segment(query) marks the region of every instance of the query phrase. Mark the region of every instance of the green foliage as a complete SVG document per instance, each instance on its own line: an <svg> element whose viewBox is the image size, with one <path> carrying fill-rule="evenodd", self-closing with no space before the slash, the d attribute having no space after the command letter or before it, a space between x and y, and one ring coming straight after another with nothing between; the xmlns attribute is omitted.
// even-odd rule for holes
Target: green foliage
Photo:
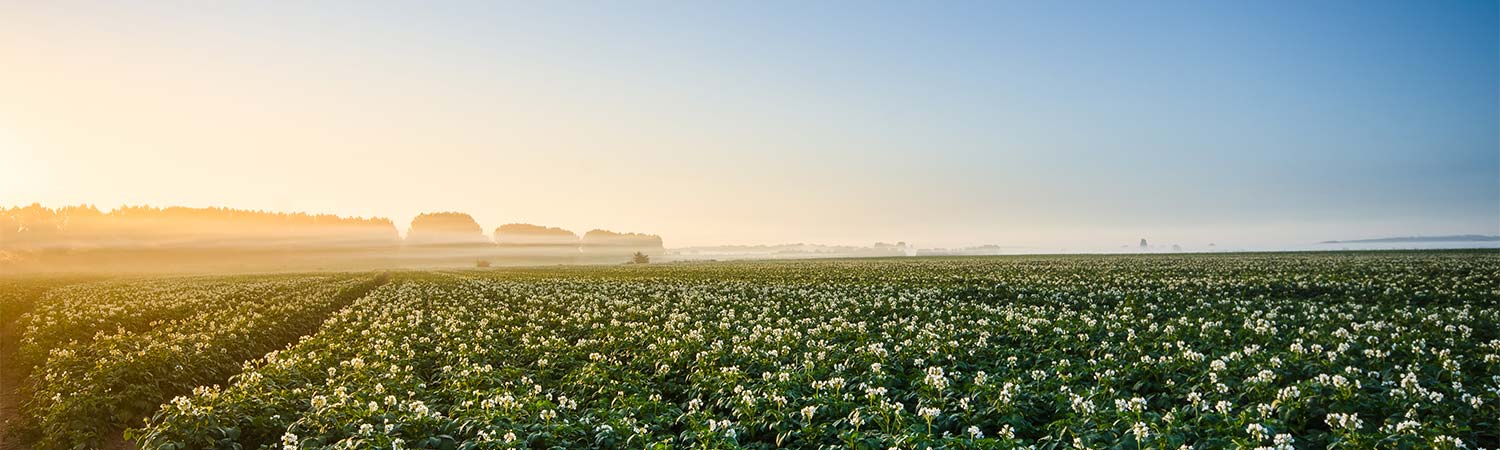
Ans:
<svg viewBox="0 0 1500 450"><path fill-rule="evenodd" d="M66 285L83 283L96 280L98 277L70 276L29 276L14 278L0 278L0 325L6 325L19 320L22 315L32 310L37 302L49 291Z"/></svg>
<svg viewBox="0 0 1500 450"><path fill-rule="evenodd" d="M164 405L134 436L144 448L893 448L1373 448L1441 448L1495 442L1500 403L1500 256L1492 252L979 258L781 262L483 271L415 276L385 286L332 316L316 335L255 361L226 385L199 389Z"/></svg>
<svg viewBox="0 0 1500 450"><path fill-rule="evenodd" d="M326 316L347 304L382 281L372 276L321 276L197 278L101 283L61 289L21 321L27 326L17 361L34 369L23 388L23 412L42 437L36 449L98 448L108 434L136 424L173 396L191 393L197 385L221 382L241 370L241 362L259 357L316 330Z"/></svg>

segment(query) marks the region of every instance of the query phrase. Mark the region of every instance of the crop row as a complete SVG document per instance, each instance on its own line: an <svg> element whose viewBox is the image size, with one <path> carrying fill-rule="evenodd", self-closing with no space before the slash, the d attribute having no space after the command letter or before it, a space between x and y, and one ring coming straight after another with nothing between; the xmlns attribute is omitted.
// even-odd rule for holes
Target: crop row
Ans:
<svg viewBox="0 0 1500 450"><path fill-rule="evenodd" d="M171 397L191 392L195 386L221 382L241 370L241 364L282 347L315 330L328 315L357 298L380 282L374 275L274 276L270 277L188 278L107 282L67 287L53 292L21 321L25 328L18 359L31 373L21 388L23 412L37 449L99 448L124 427L135 424Z"/></svg>
<svg viewBox="0 0 1500 450"><path fill-rule="evenodd" d="M566 269L432 276L387 285L332 317L318 334L251 364L226 386L205 387L162 406L145 427L130 432L144 448L684 448L1013 448L1176 448L1471 447L1495 440L1500 407L1499 260L1494 253L1341 255L1283 255L1263 257L939 259L717 264L619 269Z"/></svg>

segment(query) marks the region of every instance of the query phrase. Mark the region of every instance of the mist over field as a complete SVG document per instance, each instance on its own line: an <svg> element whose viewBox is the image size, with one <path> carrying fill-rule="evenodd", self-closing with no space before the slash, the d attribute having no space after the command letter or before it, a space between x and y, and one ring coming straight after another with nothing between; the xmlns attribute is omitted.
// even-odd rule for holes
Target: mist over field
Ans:
<svg viewBox="0 0 1500 450"><path fill-rule="evenodd" d="M106 211L88 206L53 208L34 205L0 210L0 269L16 273L270 272L275 271L403 269L573 264L620 264L634 261L637 253L661 262L711 260L947 256L987 256L1014 254L1101 253L1189 253L1263 251L1315 251L1407 249L1500 248L1500 237L1478 235L1414 237L1251 246L1209 243L1151 243L1144 238L1136 245L1047 247L991 244L957 247L926 247L904 241L876 242L869 245L830 245L814 243L667 247L661 235L593 229L581 234L555 227L511 222L487 231L468 214L455 212L425 213L414 218L403 234L390 219L238 210L221 208L129 207Z"/></svg>
<svg viewBox="0 0 1500 450"><path fill-rule="evenodd" d="M1089 4L820 5L734 2L645 8L630 4L516 5L459 0L443 6L227 3L123 5L98 2L40 2L9 8L0 20L0 67L9 67L0 91L0 207L94 205L105 211L125 206L222 208L389 219L402 235L422 213L469 213L487 234L507 222L559 227L580 234L595 229L659 234L669 247L802 244L863 247L904 241L918 248L1023 247L1042 252L1116 251L1143 238L1163 248L1273 250L1329 240L1500 233L1500 53L1493 2L1417 5L1397 3Z"/></svg>
<svg viewBox="0 0 1500 450"><path fill-rule="evenodd" d="M208 272L470 267L481 264L524 265L622 263L631 261L633 255L660 256L665 252L660 236L593 229L580 236L560 228L511 223L487 232L467 214L452 212L426 213L415 218L403 235L389 219L281 213L214 208L136 207L104 211L86 206L53 209L34 205L0 210L0 268L16 272Z"/></svg>
<svg viewBox="0 0 1500 450"><path fill-rule="evenodd" d="M50 0L0 3L0 450L772 450L1253 450L1500 449L1500 1L791 1L172 1Z"/></svg>

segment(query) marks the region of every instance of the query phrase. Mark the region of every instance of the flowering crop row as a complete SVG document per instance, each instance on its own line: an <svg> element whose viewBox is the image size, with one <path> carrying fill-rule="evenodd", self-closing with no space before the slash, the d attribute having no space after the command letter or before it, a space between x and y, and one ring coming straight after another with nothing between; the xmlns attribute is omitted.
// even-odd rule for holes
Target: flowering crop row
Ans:
<svg viewBox="0 0 1500 450"><path fill-rule="evenodd" d="M1490 252L1158 257L1065 257L823 261L479 272L418 276L384 286L330 318L317 334L249 365L226 386L204 387L164 405L144 427L129 432L143 448L938 448L1445 448L1493 446L1500 426L1500 255Z"/></svg>
<svg viewBox="0 0 1500 450"><path fill-rule="evenodd" d="M312 333L326 317L379 283L374 275L297 276L201 278L107 282L60 288L22 319L26 329L19 360L32 370L20 393L25 397L23 413L40 439L35 444L38 449L99 448L109 435L137 422L171 397L191 392L194 386L222 381L241 370L241 364Z"/></svg>
<svg viewBox="0 0 1500 450"><path fill-rule="evenodd" d="M49 291L62 286L89 281L93 278L74 276L64 277L32 277L0 279L0 325L8 325L19 320L23 314L30 311L35 305L36 301Z"/></svg>
<svg viewBox="0 0 1500 450"><path fill-rule="evenodd" d="M26 276L22 277L0 277L0 388L13 391L25 374L16 358L21 334L19 318L34 308L35 304L39 301L50 291L65 285L90 281L91 278L72 276ZM11 392L4 392L0 398L0 442L11 442L16 436L13 412L16 406Z"/></svg>

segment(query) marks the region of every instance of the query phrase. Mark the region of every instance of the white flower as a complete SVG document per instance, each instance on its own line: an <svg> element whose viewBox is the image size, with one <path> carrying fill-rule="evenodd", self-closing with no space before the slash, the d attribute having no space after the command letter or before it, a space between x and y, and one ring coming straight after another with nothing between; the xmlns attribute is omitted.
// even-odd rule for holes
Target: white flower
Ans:
<svg viewBox="0 0 1500 450"><path fill-rule="evenodd" d="M942 368L937 366L927 368L924 380L925 383L937 389L942 390L949 384Z"/></svg>
<svg viewBox="0 0 1500 450"><path fill-rule="evenodd" d="M1116 409L1126 412L1133 412L1137 413L1142 412L1145 410L1147 404L1144 398L1138 397L1134 397L1127 401L1115 399Z"/></svg>
<svg viewBox="0 0 1500 450"><path fill-rule="evenodd" d="M1076 394L1071 394L1071 407L1073 411L1080 414L1087 415L1093 413L1095 408L1094 403L1090 400Z"/></svg>
<svg viewBox="0 0 1500 450"><path fill-rule="evenodd" d="M941 413L940 409L932 407L923 407L919 409L918 414L922 417L929 420L933 419Z"/></svg>
<svg viewBox="0 0 1500 450"><path fill-rule="evenodd" d="M1250 424L1246 426L1246 431L1250 436L1252 440L1257 442L1265 440L1269 435L1269 430L1261 424Z"/></svg>
<svg viewBox="0 0 1500 450"><path fill-rule="evenodd" d="M1150 429L1145 423L1137 422L1131 426L1131 431L1135 436L1137 441L1141 441L1150 436Z"/></svg>
<svg viewBox="0 0 1500 450"><path fill-rule="evenodd" d="M1362 422L1356 414L1351 413L1347 414L1341 413L1329 413L1325 421L1330 427L1337 428L1343 428L1352 431L1356 431L1362 427Z"/></svg>
<svg viewBox="0 0 1500 450"><path fill-rule="evenodd" d="M1261 370L1256 375L1246 379L1246 383L1251 384L1266 384L1275 380L1276 376L1274 372L1270 370Z"/></svg>

